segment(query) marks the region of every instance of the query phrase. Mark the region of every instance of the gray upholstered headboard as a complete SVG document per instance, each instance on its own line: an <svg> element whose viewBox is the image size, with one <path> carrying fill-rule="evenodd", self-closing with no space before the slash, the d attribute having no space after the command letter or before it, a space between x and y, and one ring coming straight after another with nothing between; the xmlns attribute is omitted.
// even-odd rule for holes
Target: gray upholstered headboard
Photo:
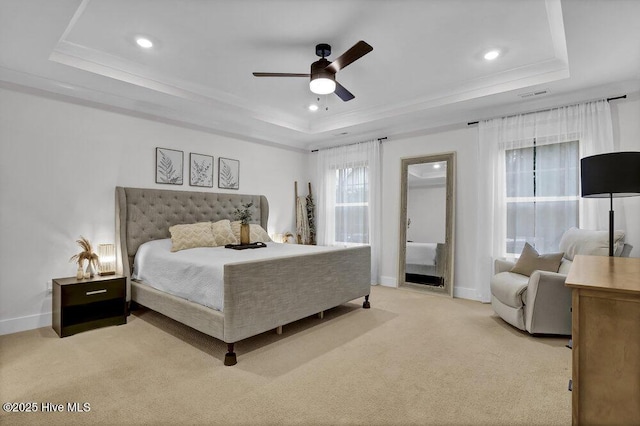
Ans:
<svg viewBox="0 0 640 426"><path fill-rule="evenodd" d="M118 252L118 272L130 278L135 255L140 245L148 241L170 237L169 227L176 224L191 223L226 219L235 220L233 213L240 205L253 202L253 216L251 222L260 224L266 230L269 211L266 196L221 193L116 187L116 244Z"/></svg>

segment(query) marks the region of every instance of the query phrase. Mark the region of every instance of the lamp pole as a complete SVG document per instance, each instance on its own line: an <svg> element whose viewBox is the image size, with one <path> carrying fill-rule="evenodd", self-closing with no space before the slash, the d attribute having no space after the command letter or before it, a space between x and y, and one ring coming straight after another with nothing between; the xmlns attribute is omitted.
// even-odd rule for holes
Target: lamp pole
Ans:
<svg viewBox="0 0 640 426"><path fill-rule="evenodd" d="M613 236L614 232L614 221L613 198L613 194L609 193L610 197L610 201L609 222L609 256L612 257L614 256L613 240L614 240Z"/></svg>

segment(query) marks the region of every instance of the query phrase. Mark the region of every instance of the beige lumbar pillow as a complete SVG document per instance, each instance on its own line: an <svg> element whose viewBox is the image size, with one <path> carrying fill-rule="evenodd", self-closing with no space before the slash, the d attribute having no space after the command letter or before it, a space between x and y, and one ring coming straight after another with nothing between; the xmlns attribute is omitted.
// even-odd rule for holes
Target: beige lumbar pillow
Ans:
<svg viewBox="0 0 640 426"><path fill-rule="evenodd" d="M272 242L272 241L267 232L260 225L256 224L250 224L250 243L261 242ZM240 242L240 233L241 221L235 221L231 223L231 227L232 231L238 242Z"/></svg>
<svg viewBox="0 0 640 426"><path fill-rule="evenodd" d="M171 235L172 245L171 251L174 252L191 248L202 247L213 247L217 245L211 230L212 225L211 222L198 222L200 223L188 224L182 224L171 226L169 229Z"/></svg>
<svg viewBox="0 0 640 426"><path fill-rule="evenodd" d="M529 276L536 270L555 272L558 272L563 255L563 253L555 253L539 255L537 251L528 243L526 243L519 259L511 270L511 272L517 273L522 275Z"/></svg>
<svg viewBox="0 0 640 426"><path fill-rule="evenodd" d="M223 246L227 244L236 244L239 242L239 238L236 238L232 230L230 220L226 219L211 224L211 230L216 246Z"/></svg>

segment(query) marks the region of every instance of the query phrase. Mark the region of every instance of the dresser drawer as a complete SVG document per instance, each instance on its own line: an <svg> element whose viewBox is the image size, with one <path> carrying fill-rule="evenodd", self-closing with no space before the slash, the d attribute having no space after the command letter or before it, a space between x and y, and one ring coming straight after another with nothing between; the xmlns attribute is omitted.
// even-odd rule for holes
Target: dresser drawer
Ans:
<svg viewBox="0 0 640 426"><path fill-rule="evenodd" d="M124 299L126 290L126 280L123 278L117 278L112 280L95 282L89 282L76 285L67 285L62 288L62 306L82 305L112 299Z"/></svg>

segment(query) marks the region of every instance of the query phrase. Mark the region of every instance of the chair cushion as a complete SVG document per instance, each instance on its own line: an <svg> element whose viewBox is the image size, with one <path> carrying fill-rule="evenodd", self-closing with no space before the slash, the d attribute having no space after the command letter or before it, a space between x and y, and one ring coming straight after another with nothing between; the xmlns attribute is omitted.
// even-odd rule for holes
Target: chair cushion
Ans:
<svg viewBox="0 0 640 426"><path fill-rule="evenodd" d="M607 256L609 253L609 231L603 231L585 230L572 227L563 234L559 244L560 250L564 252L564 257L569 260L573 260L575 255L588 255ZM625 234L620 229L614 232L614 253L619 256L623 247Z"/></svg>
<svg viewBox="0 0 640 426"><path fill-rule="evenodd" d="M512 272L524 275L529 276L536 270L553 272L557 272L563 257L563 253L553 253L540 255L529 243L525 243L522 253L511 271Z"/></svg>
<svg viewBox="0 0 640 426"><path fill-rule="evenodd" d="M511 272L501 272L492 277L490 285L492 295L502 303L511 307L518 308L523 306L523 294L526 290L528 285L529 277L519 274Z"/></svg>

